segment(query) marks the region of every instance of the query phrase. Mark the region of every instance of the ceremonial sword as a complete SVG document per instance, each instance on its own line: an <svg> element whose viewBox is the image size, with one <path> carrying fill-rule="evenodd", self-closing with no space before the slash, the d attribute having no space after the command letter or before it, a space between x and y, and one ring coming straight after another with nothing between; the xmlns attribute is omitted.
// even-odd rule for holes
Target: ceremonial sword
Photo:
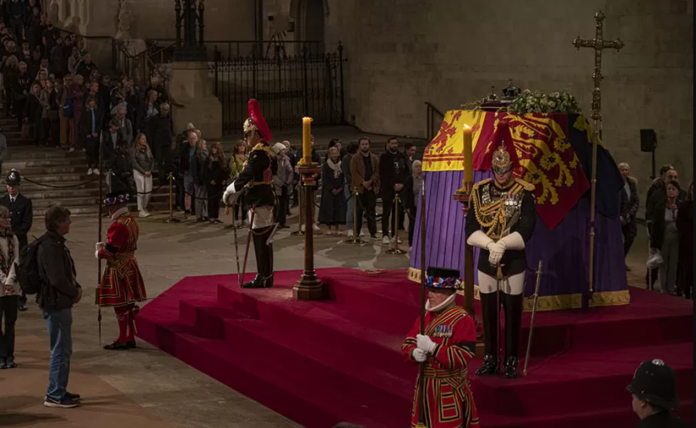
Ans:
<svg viewBox="0 0 696 428"><path fill-rule="evenodd" d="M537 308L537 304L540 285L542 270L542 261L539 259L537 274L535 289L533 306L532 311L530 323L530 327L528 341L525 360L523 371L523 375L526 376L527 374L528 360L529 362L532 341L532 337L535 317L535 313Z"/></svg>

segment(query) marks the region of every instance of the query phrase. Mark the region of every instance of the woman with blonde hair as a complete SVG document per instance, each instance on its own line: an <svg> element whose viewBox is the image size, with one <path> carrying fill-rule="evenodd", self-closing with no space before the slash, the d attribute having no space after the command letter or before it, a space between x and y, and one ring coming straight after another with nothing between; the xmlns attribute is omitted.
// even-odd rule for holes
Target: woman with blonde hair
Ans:
<svg viewBox="0 0 696 428"><path fill-rule="evenodd" d="M154 166L154 159L146 137L142 132L135 138L134 146L131 153L133 169L133 177L136 185L137 193L137 205L140 217L149 217L151 214L146 210L150 199L152 188L152 173Z"/></svg>
<svg viewBox="0 0 696 428"><path fill-rule="evenodd" d="M223 186L228 174L226 161L223 148L220 142L215 142L211 144L209 153L205 159L204 166L204 180L207 192L208 199L207 203L208 207L208 215L211 223L215 224L222 223L219 219L220 202L223 191Z"/></svg>

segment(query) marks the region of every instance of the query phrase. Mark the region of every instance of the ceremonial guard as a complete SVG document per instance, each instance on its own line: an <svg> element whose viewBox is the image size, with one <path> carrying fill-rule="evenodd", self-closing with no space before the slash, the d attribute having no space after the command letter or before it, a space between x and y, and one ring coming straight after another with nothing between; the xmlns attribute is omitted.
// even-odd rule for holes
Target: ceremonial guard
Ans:
<svg viewBox="0 0 696 428"><path fill-rule="evenodd" d="M473 186L471 198L472 208L468 212L466 220L467 244L481 248L478 261L478 279L485 339L485 354L483 364L475 373L480 376L497 374L500 363L499 328L501 303L505 313L505 351L504 376L510 379L517 378L518 360L517 356L523 306L523 296L526 265L525 243L531 238L535 226L536 216L533 185L513 176L513 166L509 152L502 145L494 152L491 164L495 179L482 180Z"/></svg>
<svg viewBox="0 0 696 428"><path fill-rule="evenodd" d="M249 117L244 124L244 139L251 151L242 171L234 182L228 186L223 196L223 202L229 207L233 206L237 198L245 191L245 202L249 209L248 214L250 229L253 239L257 264L257 274L254 280L242 285L243 288L268 288L273 286L273 249L272 244L269 240L276 229L273 212L276 200L272 177L277 172L277 163L275 155L268 143L273 138L262 114L257 100L253 99L248 102L248 111Z"/></svg>
<svg viewBox="0 0 696 428"><path fill-rule="evenodd" d="M444 268L428 267L425 284L428 289L427 296L424 333L420 334L420 317L416 322L402 346L402 352L409 362L426 364L417 380L412 414L411 427L415 427L421 423L430 428L450 428L479 427L479 421L468 377L468 366L475 353L476 343L476 330L474 320L461 308L455 305L456 290L461 288L458 271Z"/></svg>
<svg viewBox="0 0 696 428"><path fill-rule="evenodd" d="M136 347L135 338L135 317L139 309L136 303L146 300L146 292L143 280L135 256L139 232L138 224L129 211L128 206L130 199L129 194L124 192L109 193L103 202L109 213L113 222L107 230L107 243L97 242L95 257L106 260L107 265L103 274L98 296L98 304L103 307L114 307L119 327L119 338L110 344L103 347L108 350L123 350Z"/></svg>

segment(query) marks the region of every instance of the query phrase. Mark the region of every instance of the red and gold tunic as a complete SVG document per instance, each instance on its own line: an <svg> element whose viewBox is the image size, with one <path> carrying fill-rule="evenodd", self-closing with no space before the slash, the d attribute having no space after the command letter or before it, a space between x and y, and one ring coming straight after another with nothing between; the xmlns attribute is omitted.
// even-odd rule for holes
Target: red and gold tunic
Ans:
<svg viewBox="0 0 696 428"><path fill-rule="evenodd" d="M143 279L134 255L137 248L137 243L139 232L138 224L129 212L125 212L116 219L110 226L107 232L107 242L104 247L99 250L98 257L107 261L106 269L103 274L98 300L99 306L108 306L119 307L146 300L146 292Z"/></svg>
<svg viewBox="0 0 696 428"><path fill-rule="evenodd" d="M427 311L425 321L425 333L436 345L429 360L425 363L424 380L419 377L416 384L411 426L415 427L419 421L419 412L421 403L425 403L425 425L429 428L446 428L479 427L479 421L468 377L467 367L475 352L476 340L475 322L462 308L452 306L437 313ZM413 357L413 352L417 347L417 336L420 332L420 317L403 344L402 351L408 361L416 363ZM421 381L425 381L425 400L420 400Z"/></svg>

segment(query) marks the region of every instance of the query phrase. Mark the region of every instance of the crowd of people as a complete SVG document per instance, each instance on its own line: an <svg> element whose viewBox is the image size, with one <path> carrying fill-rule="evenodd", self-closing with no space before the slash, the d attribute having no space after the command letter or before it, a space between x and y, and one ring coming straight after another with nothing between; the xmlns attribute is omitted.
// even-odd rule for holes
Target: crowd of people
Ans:
<svg viewBox="0 0 696 428"><path fill-rule="evenodd" d="M692 255L693 251L693 182L686 188L680 184L678 171L671 165L665 165L660 168L659 176L653 180L647 192L646 200L645 221L649 238L649 252L647 264L646 283L648 289L653 290L659 276L659 291L668 294L682 296L688 299L692 299L693 273ZM637 234L637 214L640 203L637 187L637 181L630 173L630 166L626 163L620 163L619 168L624 180L624 187L622 192L621 217L624 240L624 251L627 256Z"/></svg>

